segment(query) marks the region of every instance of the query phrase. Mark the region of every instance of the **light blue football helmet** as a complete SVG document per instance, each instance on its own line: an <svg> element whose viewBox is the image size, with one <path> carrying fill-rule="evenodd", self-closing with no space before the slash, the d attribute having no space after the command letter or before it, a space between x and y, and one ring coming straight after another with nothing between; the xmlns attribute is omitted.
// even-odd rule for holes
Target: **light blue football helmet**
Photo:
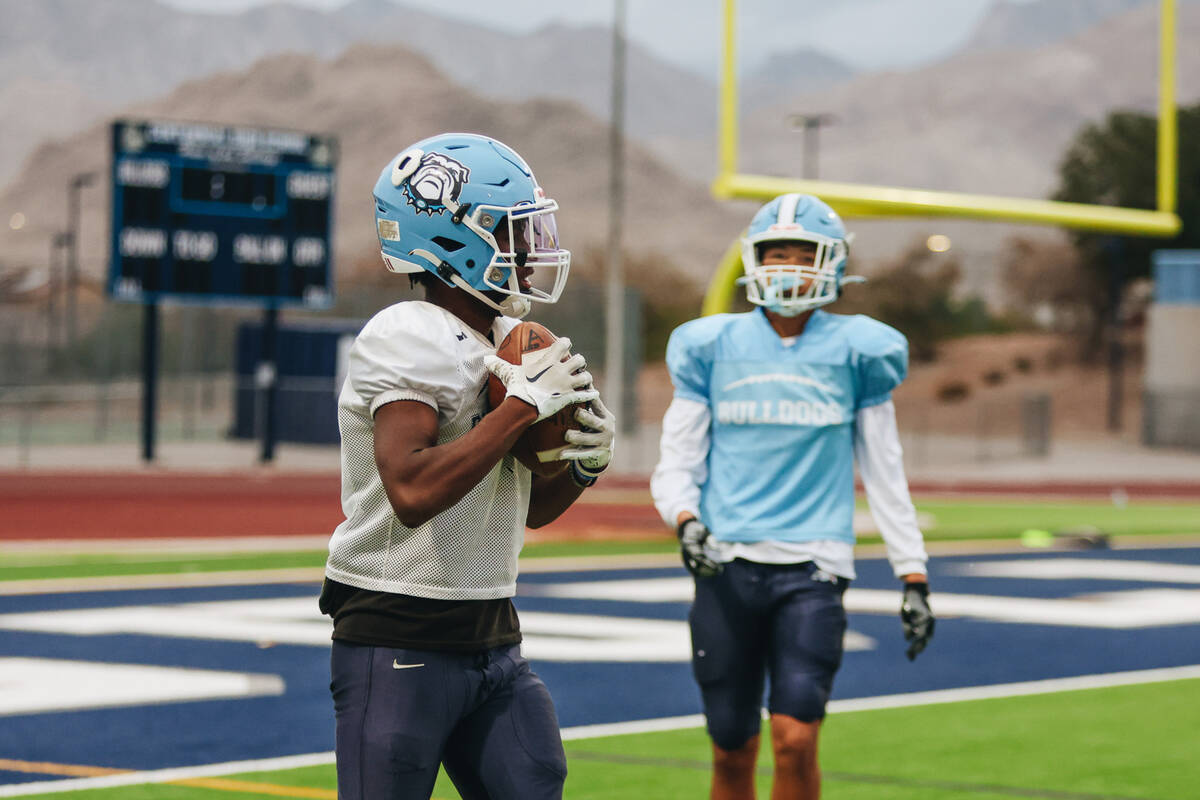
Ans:
<svg viewBox="0 0 1200 800"><path fill-rule="evenodd" d="M374 188L376 222L383 260L390 271L400 273L429 272L448 285L456 286L503 314L521 318L529 312L532 302L554 303L559 298L569 270L570 252L559 247L554 214L558 204L544 195L526 162L514 150L489 137L465 133L446 133L423 140L402 151L385 166Z"/></svg>
<svg viewBox="0 0 1200 800"><path fill-rule="evenodd" d="M784 316L796 316L808 310L831 303L838 298L843 283L862 279L844 276L850 238L839 215L824 202L811 194L784 194L768 202L755 214L742 241L742 258L745 275L737 282L746 285L748 301ZM812 265L775 264L763 265L760 260L765 242L808 242L816 246Z"/></svg>

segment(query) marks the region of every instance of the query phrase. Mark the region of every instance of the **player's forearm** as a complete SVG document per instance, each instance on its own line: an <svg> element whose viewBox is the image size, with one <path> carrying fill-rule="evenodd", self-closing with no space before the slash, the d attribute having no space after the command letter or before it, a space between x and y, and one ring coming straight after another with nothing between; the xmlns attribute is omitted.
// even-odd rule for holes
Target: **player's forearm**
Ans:
<svg viewBox="0 0 1200 800"><path fill-rule="evenodd" d="M381 478L391 504L399 520L407 527L417 527L455 504L483 479L507 453L536 417L536 412L530 405L511 397L484 417L471 431L453 441L417 450L404 459L402 468L387 468L387 459L377 455Z"/></svg>
<svg viewBox="0 0 1200 800"><path fill-rule="evenodd" d="M903 466L902 451L896 426L894 408L890 402L860 410L856 419L855 454L870 509L886 545L889 559L897 575L924 574L927 557Z"/></svg>
<svg viewBox="0 0 1200 800"><path fill-rule="evenodd" d="M707 458L710 440L711 412L705 404L677 397L672 402L664 416L662 437L660 443L660 459L651 477L650 488L653 501L660 515L668 526L676 527L680 514L686 512L694 515L700 504L701 486L707 478Z"/></svg>
<svg viewBox="0 0 1200 800"><path fill-rule="evenodd" d="M689 470L681 469L667 469L660 464L653 474L651 480L651 494L656 509L666 525L672 528L677 527L682 516L696 516L700 505L701 491L693 473Z"/></svg>
<svg viewBox="0 0 1200 800"><path fill-rule="evenodd" d="M539 528L555 520L581 496L585 489L570 478L570 466L550 477L533 476L527 526L531 528Z"/></svg>

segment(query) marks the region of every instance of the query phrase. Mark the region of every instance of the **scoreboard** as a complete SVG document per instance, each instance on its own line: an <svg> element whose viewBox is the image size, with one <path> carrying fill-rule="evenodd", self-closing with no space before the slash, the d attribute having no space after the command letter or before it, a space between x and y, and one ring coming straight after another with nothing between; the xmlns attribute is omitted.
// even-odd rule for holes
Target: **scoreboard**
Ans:
<svg viewBox="0 0 1200 800"><path fill-rule="evenodd" d="M332 137L289 131L171 122L119 120L112 124L112 232L107 292L113 299L152 304L165 297L184 302L229 303L326 308L332 303L333 279L331 240L337 145Z"/></svg>

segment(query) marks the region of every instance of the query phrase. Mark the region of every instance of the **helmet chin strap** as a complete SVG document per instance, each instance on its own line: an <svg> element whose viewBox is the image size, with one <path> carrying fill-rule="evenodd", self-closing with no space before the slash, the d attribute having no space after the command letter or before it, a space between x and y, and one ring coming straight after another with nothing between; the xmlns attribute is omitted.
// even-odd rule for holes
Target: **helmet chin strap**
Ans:
<svg viewBox="0 0 1200 800"><path fill-rule="evenodd" d="M532 306L529 300L523 297L515 295L506 295L504 299L498 303L484 293L472 287L460 276L455 273L451 279L455 286L466 292L488 306L504 315L521 319L530 312Z"/></svg>
<svg viewBox="0 0 1200 800"><path fill-rule="evenodd" d="M781 316L790 318L798 316L807 311L817 306L810 306L806 307L802 306L764 306L770 311Z"/></svg>
<svg viewBox="0 0 1200 800"><path fill-rule="evenodd" d="M511 293L506 295L504 300L499 303L499 308L505 315L517 318L522 318L530 312L532 307L531 301L522 295L520 289L520 284L516 269L510 269L507 283ZM518 254L518 266L524 266L526 254Z"/></svg>
<svg viewBox="0 0 1200 800"><path fill-rule="evenodd" d="M510 295L500 304L501 311L507 316L513 317L518 319L523 318L531 311L532 305L527 298Z"/></svg>

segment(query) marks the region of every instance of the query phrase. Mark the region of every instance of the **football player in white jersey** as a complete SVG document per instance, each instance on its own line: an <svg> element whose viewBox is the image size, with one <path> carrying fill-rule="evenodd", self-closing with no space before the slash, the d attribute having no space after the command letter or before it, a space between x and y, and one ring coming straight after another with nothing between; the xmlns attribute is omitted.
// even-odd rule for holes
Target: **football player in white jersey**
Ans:
<svg viewBox="0 0 1200 800"><path fill-rule="evenodd" d="M934 619L927 601L926 554L904 474L891 394L907 371L907 342L899 332L869 317L833 315L819 308L837 299L844 280L848 236L838 215L814 195L790 194L773 199L756 213L743 240L744 284L754 312L711 316L687 322L672 333L666 355L675 395L664 417L660 460L650 482L656 508L679 537L685 566L695 576L696 598L690 615L694 673L701 690L714 761L711 797L717 800L753 798L765 677L770 676L768 707L775 767L773 799L819 797L818 732L842 653L846 617L841 597L855 575L853 559L854 464L856 460L895 575L902 582L901 617L910 660L923 650L933 633Z"/></svg>
<svg viewBox="0 0 1200 800"><path fill-rule="evenodd" d="M571 254L559 246L553 214L558 205L543 193L524 159L495 139L471 134L443 134L417 143L387 163L374 189L376 227L386 267L424 285L426 299L389 305L368 321L353 344L339 402L344 522L333 532L320 605L334 620L331 688L335 704L338 793L340 800L426 800L431 794L442 764L464 799L523 800L561 797L566 765L553 704L545 687L521 656L519 622L512 602L524 529L552 522L596 479L611 459L615 425L594 389L582 355L570 355L565 336L539 355L538 365L511 365L495 356L497 346L535 302L556 302L565 282ZM534 476L508 452L531 423L582 402L575 415L586 429L568 434L567 468L550 477ZM504 382L508 394L496 409L487 409L486 382L490 371Z"/></svg>

